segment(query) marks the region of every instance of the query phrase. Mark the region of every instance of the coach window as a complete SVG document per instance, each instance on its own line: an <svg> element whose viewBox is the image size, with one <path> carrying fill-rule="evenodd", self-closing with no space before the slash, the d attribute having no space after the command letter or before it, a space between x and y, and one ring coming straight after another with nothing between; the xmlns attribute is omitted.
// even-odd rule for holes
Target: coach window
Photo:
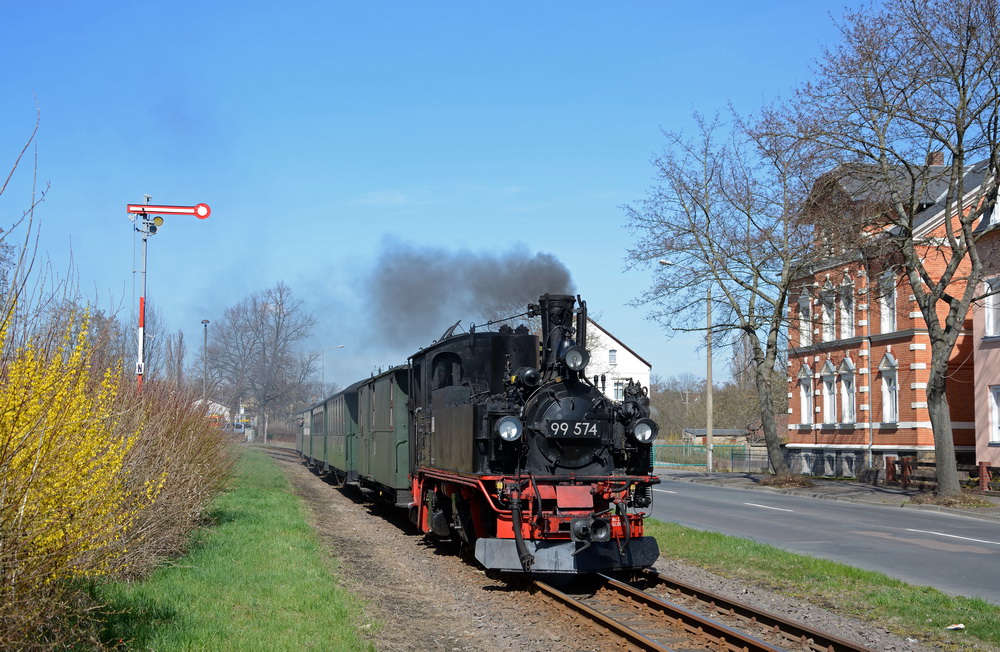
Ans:
<svg viewBox="0 0 1000 652"><path fill-rule="evenodd" d="M395 408L394 410L395 388L395 378L390 377L389 382L389 401L388 424L389 429L394 428L394 416Z"/></svg>

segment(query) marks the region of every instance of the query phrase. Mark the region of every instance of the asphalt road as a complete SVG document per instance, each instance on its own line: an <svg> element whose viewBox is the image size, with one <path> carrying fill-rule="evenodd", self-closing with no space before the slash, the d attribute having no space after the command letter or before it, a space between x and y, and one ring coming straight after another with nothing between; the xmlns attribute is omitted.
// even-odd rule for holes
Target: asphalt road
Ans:
<svg viewBox="0 0 1000 652"><path fill-rule="evenodd" d="M654 488L653 517L700 530L718 532L749 539L794 552L832 560L856 567L880 572L914 585L933 587L949 594L981 598L1000 605L1000 523L948 513L827 500L762 491L738 489L686 482L666 481Z"/></svg>

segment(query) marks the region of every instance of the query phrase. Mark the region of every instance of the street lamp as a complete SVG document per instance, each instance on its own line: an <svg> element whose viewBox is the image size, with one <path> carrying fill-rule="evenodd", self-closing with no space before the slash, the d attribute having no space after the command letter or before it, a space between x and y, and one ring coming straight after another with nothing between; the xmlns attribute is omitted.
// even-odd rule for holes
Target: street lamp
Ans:
<svg viewBox="0 0 1000 652"><path fill-rule="evenodd" d="M345 344L335 346L326 348L321 351L322 357L321 380L321 387L324 394L326 390L325 385L325 355L326 351L337 349L341 349L345 347Z"/></svg>
<svg viewBox="0 0 1000 652"><path fill-rule="evenodd" d="M203 404L207 409L207 331L209 320L203 319L201 322L204 328L203 349Z"/></svg>
<svg viewBox="0 0 1000 652"><path fill-rule="evenodd" d="M710 282L706 294L706 310L707 314L706 331L706 350L707 358L706 381L706 462L707 471L712 473L713 467L713 387L712 370L713 366L712 359L712 290ZM697 272L690 268L661 258L658 262L661 265L679 267L688 271L697 276Z"/></svg>

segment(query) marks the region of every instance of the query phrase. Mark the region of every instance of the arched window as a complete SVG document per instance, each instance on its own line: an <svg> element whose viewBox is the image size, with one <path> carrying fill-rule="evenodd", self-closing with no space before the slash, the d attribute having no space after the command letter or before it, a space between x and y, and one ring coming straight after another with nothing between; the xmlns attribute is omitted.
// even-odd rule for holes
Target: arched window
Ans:
<svg viewBox="0 0 1000 652"><path fill-rule="evenodd" d="M608 351L609 359L609 365L617 365L617 350L612 349Z"/></svg>
<svg viewBox="0 0 1000 652"><path fill-rule="evenodd" d="M801 419L800 423L805 424L809 424L813 423L813 405L812 372L809 366L805 364L801 368L798 375L799 384Z"/></svg>
<svg viewBox="0 0 1000 652"><path fill-rule="evenodd" d="M812 344L812 322L810 300L810 296L806 295L799 298L799 317L798 321L799 339L799 346L808 346Z"/></svg>
<svg viewBox="0 0 1000 652"><path fill-rule="evenodd" d="M832 424L837 423L836 384L836 370L828 359L821 372L822 382L823 412L823 423L828 424Z"/></svg>
<svg viewBox="0 0 1000 652"><path fill-rule="evenodd" d="M879 284L880 288L880 310L881 332L886 333L895 331L897 328L896 311L897 296L896 277L892 270L886 272L881 276Z"/></svg>
<svg viewBox="0 0 1000 652"><path fill-rule="evenodd" d="M838 368L840 386L841 408L841 422L846 423L854 423L856 419L856 398L855 375L855 366L849 356L845 358Z"/></svg>
<svg viewBox="0 0 1000 652"><path fill-rule="evenodd" d="M847 278L841 287L839 295L840 303L840 315L841 333L840 338L845 339L855 337L853 286Z"/></svg>
<svg viewBox="0 0 1000 652"><path fill-rule="evenodd" d="M828 281L820 296L821 310L821 341L826 342L836 339L835 293Z"/></svg>
<svg viewBox="0 0 1000 652"><path fill-rule="evenodd" d="M879 371L881 376L882 392L882 423L893 424L898 423L899 411L898 364L890 353L886 353L879 365Z"/></svg>

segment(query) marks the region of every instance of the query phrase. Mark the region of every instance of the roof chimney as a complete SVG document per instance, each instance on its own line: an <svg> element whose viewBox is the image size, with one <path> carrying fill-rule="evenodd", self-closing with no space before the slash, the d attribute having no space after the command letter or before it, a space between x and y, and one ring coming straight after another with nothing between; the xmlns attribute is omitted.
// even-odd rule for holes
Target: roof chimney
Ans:
<svg viewBox="0 0 1000 652"><path fill-rule="evenodd" d="M944 166L944 151L937 151L928 153L927 158L927 165L934 166Z"/></svg>

